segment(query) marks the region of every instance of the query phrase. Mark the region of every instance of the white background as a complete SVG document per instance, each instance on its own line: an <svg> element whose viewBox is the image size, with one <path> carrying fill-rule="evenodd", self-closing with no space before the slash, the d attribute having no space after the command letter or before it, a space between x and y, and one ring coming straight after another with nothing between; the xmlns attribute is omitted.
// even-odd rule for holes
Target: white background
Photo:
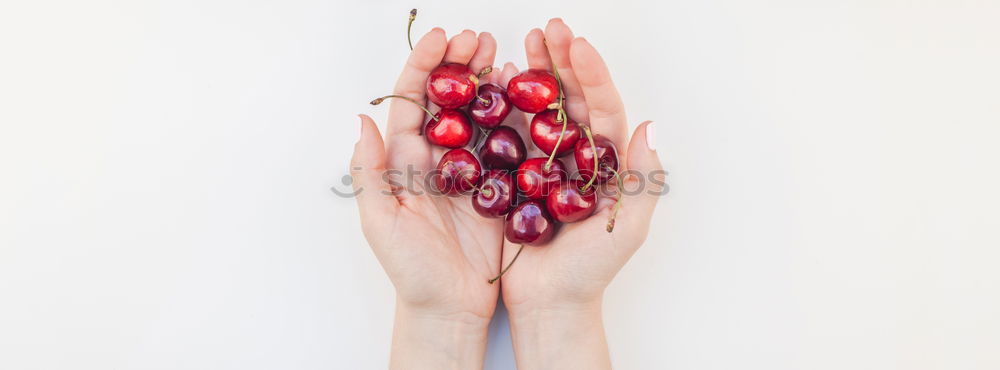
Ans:
<svg viewBox="0 0 1000 370"><path fill-rule="evenodd" d="M522 38L531 29L558 15L602 51L625 100L632 126L646 119L656 120L659 152L670 173L671 192L656 213L648 241L608 289L604 312L614 361L622 369L1000 369L1000 165L1000 4L994 1L735 1L465 2L203 1L13 1L0 4L0 369L378 369L387 363L393 304L393 289L360 234L354 201L335 197L327 188L341 184L358 130L357 113L371 113L383 128L386 108L366 105L371 98L389 92L407 54L404 31L407 10L419 7L416 34L439 24L452 35L466 28L491 31L500 42L499 58L523 65ZM499 321L492 336L488 369L513 369L506 327Z"/></svg>

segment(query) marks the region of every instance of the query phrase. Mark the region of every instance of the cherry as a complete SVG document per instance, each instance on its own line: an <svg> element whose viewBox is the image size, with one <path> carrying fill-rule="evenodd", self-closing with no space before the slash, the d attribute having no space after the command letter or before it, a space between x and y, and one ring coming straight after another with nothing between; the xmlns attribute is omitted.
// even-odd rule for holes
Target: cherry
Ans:
<svg viewBox="0 0 1000 370"><path fill-rule="evenodd" d="M481 216L493 218L501 217L508 213L514 206L515 191L513 177L509 171L494 169L485 171L482 182L472 197L472 206Z"/></svg>
<svg viewBox="0 0 1000 370"><path fill-rule="evenodd" d="M547 155L552 155L553 148L556 151L555 156L560 157L570 153L581 136L581 130L578 124L567 118L565 120L566 125L565 133L563 133L564 122L557 122L556 119L559 111L555 110L546 110L533 116L529 127L529 131L532 142ZM562 140L559 139L562 134Z"/></svg>
<svg viewBox="0 0 1000 370"><path fill-rule="evenodd" d="M576 144L574 155L578 169L583 180L589 181L596 167L597 171L596 182L603 183L614 177L614 173L619 169L619 163L617 151L615 144L609 139L600 135L593 135L592 138L580 139ZM597 159L595 164L595 152L594 147L596 147ZM585 129L585 133L589 135L589 131ZM608 170L609 168L615 171Z"/></svg>
<svg viewBox="0 0 1000 370"><path fill-rule="evenodd" d="M548 170L544 168L548 158L532 158L526 160L519 166L516 175L517 187L528 199L543 199L562 182L566 181L568 177L562 162L558 160L554 160Z"/></svg>
<svg viewBox="0 0 1000 370"><path fill-rule="evenodd" d="M370 104L377 105L390 98L397 98L406 100L420 108L431 117L424 128L426 137L430 143L449 148L457 148L462 147L468 144L476 134L466 113L460 110L448 108L443 108L437 113L433 113L426 107L412 98L400 95L388 95L372 100Z"/></svg>
<svg viewBox="0 0 1000 370"><path fill-rule="evenodd" d="M470 105L468 110L473 122L474 122L485 128L492 129L500 125L510 112L512 108L504 88L496 84L488 83L480 86L476 97Z"/></svg>
<svg viewBox="0 0 1000 370"><path fill-rule="evenodd" d="M460 110L454 109L443 108L432 119L428 121L425 127L425 134L428 141L432 144L448 148L458 148L466 146L472 139L475 133L474 129L466 113Z"/></svg>
<svg viewBox="0 0 1000 370"><path fill-rule="evenodd" d="M525 245L539 245L547 243L552 237L555 231L556 223L548 213L543 203L537 200L528 200L521 203L505 217L505 236L508 241L521 244L511 261L500 272L497 276L487 281L491 284L500 279L512 266L523 250Z"/></svg>
<svg viewBox="0 0 1000 370"><path fill-rule="evenodd" d="M550 104L556 103L559 93L559 84L555 76L545 70L537 69L528 69L518 74L511 79L508 84L507 89L508 98L513 105L522 111L529 113L538 113L548 108Z"/></svg>
<svg viewBox="0 0 1000 370"><path fill-rule="evenodd" d="M438 175L433 177L435 187L439 191L451 196L462 194L474 189L479 182L481 175L482 168L478 160L471 152L463 148L458 148L447 151L441 158L437 166Z"/></svg>
<svg viewBox="0 0 1000 370"><path fill-rule="evenodd" d="M455 63L445 63L432 70L426 82L426 87L428 98L434 103L443 108L457 108L468 104L474 97L479 80L476 74L466 65Z"/></svg>
<svg viewBox="0 0 1000 370"><path fill-rule="evenodd" d="M553 236L555 227L555 223L547 211L545 206L541 201L535 200L528 200L519 204L506 216L505 227L505 237L509 242L531 245L539 245L548 242Z"/></svg>
<svg viewBox="0 0 1000 370"><path fill-rule="evenodd" d="M479 151L483 164L489 168L500 169L514 170L525 160L527 153L526 146L517 131L507 126L500 126L491 132L484 141L483 145Z"/></svg>
<svg viewBox="0 0 1000 370"><path fill-rule="evenodd" d="M585 190L582 189L586 182L580 179L576 179L561 183L559 187L548 194L546 201L547 209L552 216L559 222L568 223L579 221L587 218L595 211L597 203L597 195L594 187L592 186Z"/></svg>

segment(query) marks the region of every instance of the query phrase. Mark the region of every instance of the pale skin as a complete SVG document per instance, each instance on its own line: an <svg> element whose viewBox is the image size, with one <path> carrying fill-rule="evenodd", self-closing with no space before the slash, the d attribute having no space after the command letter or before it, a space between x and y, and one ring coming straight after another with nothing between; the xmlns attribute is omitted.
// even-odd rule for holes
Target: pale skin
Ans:
<svg viewBox="0 0 1000 370"><path fill-rule="evenodd" d="M502 219L483 218L473 210L468 196L448 197L404 191L385 196L393 189L382 177L387 170L432 170L444 150L432 147L419 132L427 119L423 110L399 98L390 104L385 141L371 118L361 115L361 134L351 162L355 189L364 189L357 197L364 234L397 291L396 313L390 362L391 369L478 369L483 367L488 325L500 294L508 308L518 369L611 369L611 364L601 316L603 290L646 238L652 213L662 188L656 183L644 182L648 192L622 197L614 232L604 230L617 196L602 197L595 215L581 222L563 225L553 240L543 246L526 246L513 267L495 284L486 283L510 261L520 246L504 241ZM560 19L552 19L543 30L532 30L525 40L528 68L550 69L557 64L567 99L565 108L573 121L589 123L594 133L608 137L618 146L621 168L646 173L662 170L650 136L652 122L640 123L629 141L624 106L602 58L584 38L576 38ZM431 69L443 62L467 63L474 72L494 63L496 43L490 34L465 31L448 40L443 30L434 28L416 43L393 92L427 103L423 85ZM532 152L528 157L541 156L526 137L526 117L515 110L504 124L519 130ZM509 63L483 79L504 85L518 70ZM626 186L635 185L635 177L626 179ZM571 165L572 156L562 159Z"/></svg>

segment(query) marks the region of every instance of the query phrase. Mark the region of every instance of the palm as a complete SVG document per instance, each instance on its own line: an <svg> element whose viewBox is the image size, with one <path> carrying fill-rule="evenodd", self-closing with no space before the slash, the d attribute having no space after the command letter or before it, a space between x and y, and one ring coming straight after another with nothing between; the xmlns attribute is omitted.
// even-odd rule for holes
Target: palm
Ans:
<svg viewBox="0 0 1000 370"><path fill-rule="evenodd" d="M502 278L502 290L505 303L512 308L520 305L541 306L555 302L587 301L598 297L620 268L644 241L655 200L644 194L623 198L614 233L607 233L606 228L615 201L619 198L612 185L602 187L608 191L600 193L597 211L586 220L561 226L553 240L543 246L526 246L515 263ZM623 106L603 61L594 49L584 39L575 39L567 26L557 19L549 22L545 31L533 30L525 40L529 68L548 69L557 65L566 99L565 107L571 119L590 126L594 133L608 137L616 144L622 164L621 169L626 171L630 162L634 162L636 170L659 169L659 162L650 158L644 131L634 136L632 143L628 142L627 125ZM505 241L502 260L506 263L512 260L521 246ZM528 117L515 117L508 122L526 138ZM501 77L508 79L517 73L512 65L506 65ZM575 161L571 156L562 159L571 174L575 172ZM536 148L532 148L529 157L546 156ZM626 188L634 189L636 178L626 179Z"/></svg>
<svg viewBox="0 0 1000 370"><path fill-rule="evenodd" d="M401 207L394 220L379 221L395 226L385 236L386 240L376 242L397 247L382 260L402 299L418 306L442 305L458 311L474 313L487 318L493 311L498 291L486 287L486 281L498 271L501 234L500 227L496 220L484 219L475 214L467 198L447 198L424 195L407 202Z"/></svg>

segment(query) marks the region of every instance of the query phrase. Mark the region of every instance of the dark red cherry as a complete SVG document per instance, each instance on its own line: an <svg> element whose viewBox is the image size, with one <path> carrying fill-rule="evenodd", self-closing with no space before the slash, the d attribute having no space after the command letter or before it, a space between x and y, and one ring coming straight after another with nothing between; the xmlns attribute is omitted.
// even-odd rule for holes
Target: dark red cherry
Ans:
<svg viewBox="0 0 1000 370"><path fill-rule="evenodd" d="M492 129L500 125L510 112L512 107L506 94L506 90L502 87L493 83L489 83L479 86L477 97L473 99L469 107L469 111L472 121L485 128Z"/></svg>
<svg viewBox="0 0 1000 370"><path fill-rule="evenodd" d="M505 221L505 236L508 241L519 244L536 245L544 244L550 240L554 234L555 224L542 202L535 200L528 200L521 203L508 214Z"/></svg>
<svg viewBox="0 0 1000 370"><path fill-rule="evenodd" d="M438 174L433 177L435 188L442 193L453 196L468 192L473 189L479 184L482 170L481 166L477 158L470 152L463 148L451 149L443 155L437 166Z"/></svg>
<svg viewBox="0 0 1000 370"><path fill-rule="evenodd" d="M439 120L430 119L425 127L425 135L430 143L436 145L448 148L458 148L466 146L472 139L475 133L474 129L467 115L462 110L444 108L435 115Z"/></svg>
<svg viewBox="0 0 1000 370"><path fill-rule="evenodd" d="M599 135L593 135L594 143L597 149L598 164L597 177L596 182L603 183L613 178L615 174L605 167L609 167L618 172L619 167L619 163L617 151L615 144L606 137ZM594 151L591 146L590 141L586 138L581 138L576 144L574 155L579 172L584 181L589 181L594 171Z"/></svg>
<svg viewBox="0 0 1000 370"><path fill-rule="evenodd" d="M525 160L527 154L527 150L525 145L519 134L513 129L507 126L500 126L491 132L484 141L483 145L479 151L482 162L487 168L514 170Z"/></svg>
<svg viewBox="0 0 1000 370"><path fill-rule="evenodd" d="M492 169L485 172L482 177L482 181L478 189L472 197L472 206L481 216L494 218L503 216L509 212L514 206L515 190L512 173L504 170Z"/></svg>
<svg viewBox="0 0 1000 370"><path fill-rule="evenodd" d="M508 98L513 105L522 111L530 113L537 113L543 111L552 103L556 102L559 92L558 82L552 74L544 70L538 69L528 69L518 74L511 79L508 84L507 89Z"/></svg>
<svg viewBox="0 0 1000 370"><path fill-rule="evenodd" d="M426 82L426 87L428 98L434 103L443 108L457 108L468 104L474 97L478 80L477 76L466 65L454 63L445 63L432 70Z"/></svg>
<svg viewBox="0 0 1000 370"><path fill-rule="evenodd" d="M563 122L556 122L557 110L546 110L533 116L530 124L529 131L532 142L541 150L546 154L551 154L553 149L556 149L556 157L561 157L573 151L575 145L582 135L579 125L566 117L566 130L561 141L559 139L563 129ZM559 141L559 146L556 148L556 141Z"/></svg>
<svg viewBox="0 0 1000 370"><path fill-rule="evenodd" d="M595 211L597 203L597 195L594 186L590 186L587 190L581 190L586 182L579 179L561 183L559 187L548 194L546 201L547 209L554 219L560 222L567 223L575 222L588 218Z"/></svg>
<svg viewBox="0 0 1000 370"><path fill-rule="evenodd" d="M558 187L560 183L566 181L568 177L563 164L557 159L553 161L547 172L544 168L548 158L532 158L526 160L519 166L516 174L517 188L526 197L530 199L544 199L550 192Z"/></svg>

